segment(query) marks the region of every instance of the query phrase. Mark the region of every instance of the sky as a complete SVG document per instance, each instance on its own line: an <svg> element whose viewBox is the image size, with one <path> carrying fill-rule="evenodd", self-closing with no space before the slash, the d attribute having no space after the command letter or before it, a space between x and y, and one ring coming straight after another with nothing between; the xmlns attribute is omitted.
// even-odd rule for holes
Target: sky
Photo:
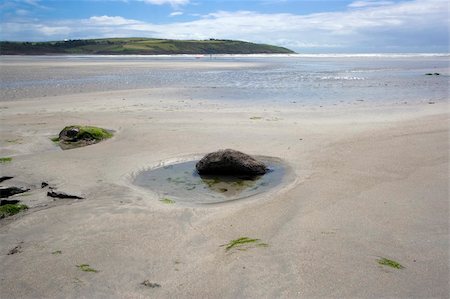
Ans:
<svg viewBox="0 0 450 299"><path fill-rule="evenodd" d="M46 41L57 40L114 37L144 37L178 39L232 39L283 46L301 53L449 53L450 0L360 0L354 1L330 0L76 0L0 0L0 40L17 41Z"/></svg>

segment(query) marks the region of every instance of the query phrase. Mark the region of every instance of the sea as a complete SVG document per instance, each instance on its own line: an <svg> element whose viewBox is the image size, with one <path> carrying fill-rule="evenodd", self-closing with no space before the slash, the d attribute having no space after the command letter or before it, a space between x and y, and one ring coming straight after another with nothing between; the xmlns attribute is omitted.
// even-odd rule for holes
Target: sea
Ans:
<svg viewBox="0 0 450 299"><path fill-rule="evenodd" d="M344 54L236 55L209 55L113 56L84 55L66 56L0 56L0 75L1 101L18 100L30 98L101 91L154 88L179 88L189 93L191 97L214 100L237 101L250 101L323 105L343 102L362 101L376 103L393 103L431 101L436 102L449 100L450 53L435 53L433 54ZM168 66L174 62L190 66L176 68ZM229 62L241 64L239 67L226 67ZM147 66L147 62L159 62Z"/></svg>

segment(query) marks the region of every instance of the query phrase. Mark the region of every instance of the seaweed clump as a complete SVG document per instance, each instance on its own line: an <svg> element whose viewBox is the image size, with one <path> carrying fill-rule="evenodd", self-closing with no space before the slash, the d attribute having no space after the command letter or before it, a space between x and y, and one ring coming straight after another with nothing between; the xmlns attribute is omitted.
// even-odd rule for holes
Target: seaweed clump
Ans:
<svg viewBox="0 0 450 299"><path fill-rule="evenodd" d="M378 264L386 266L397 269L403 269L404 267L399 263L393 260L392 260L385 258L381 258L377 260Z"/></svg>
<svg viewBox="0 0 450 299"><path fill-rule="evenodd" d="M1 157L0 159L0 163L7 163L12 161L12 158L10 157Z"/></svg>
<svg viewBox="0 0 450 299"><path fill-rule="evenodd" d="M89 264L83 264L75 266L81 270L81 271L88 272L92 272L97 273L98 271L98 270L91 268Z"/></svg>
<svg viewBox="0 0 450 299"><path fill-rule="evenodd" d="M23 204L16 203L14 204L9 204L1 205L0 208L0 219L10 216L14 215L24 210L28 209L28 206Z"/></svg>
<svg viewBox="0 0 450 299"><path fill-rule="evenodd" d="M221 245L221 246L225 246L225 251L228 251L234 248L236 248L239 250L245 250L248 248L243 248L243 246L252 244L258 247L266 247L269 245L265 243L264 243L259 239L254 239L246 237L242 237L237 239L232 240L226 244Z"/></svg>
<svg viewBox="0 0 450 299"><path fill-rule="evenodd" d="M85 146L97 143L103 140L113 137L113 131L102 128L91 126L70 125L72 126L67 126L59 133L58 137L51 138L52 141L59 144L62 149L68 149Z"/></svg>

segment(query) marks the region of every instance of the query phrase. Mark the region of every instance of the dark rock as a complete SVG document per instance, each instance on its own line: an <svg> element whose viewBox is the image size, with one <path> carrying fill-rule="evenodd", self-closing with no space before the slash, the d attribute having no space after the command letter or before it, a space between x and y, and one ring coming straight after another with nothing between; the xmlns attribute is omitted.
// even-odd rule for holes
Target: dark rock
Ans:
<svg viewBox="0 0 450 299"><path fill-rule="evenodd" d="M7 200L3 199L1 200L0 201L0 206L3 206L9 204L16 204L20 202L19 200Z"/></svg>
<svg viewBox="0 0 450 299"><path fill-rule="evenodd" d="M28 191L31 189L24 189L16 187L9 187L5 188L1 188L0 191L0 198L6 198L11 196L17 194L23 193Z"/></svg>
<svg viewBox="0 0 450 299"><path fill-rule="evenodd" d="M113 131L93 126L88 126L72 125L66 127L59 133L58 138L58 145L64 150L85 146L97 143L101 141L113 137Z"/></svg>
<svg viewBox="0 0 450 299"><path fill-rule="evenodd" d="M14 178L10 176L3 176L1 177L0 178L0 183L7 180Z"/></svg>
<svg viewBox="0 0 450 299"><path fill-rule="evenodd" d="M141 284L147 287L154 288L158 288L162 286L157 283L150 282L149 280L146 280L141 283Z"/></svg>
<svg viewBox="0 0 450 299"><path fill-rule="evenodd" d="M65 127L59 134L59 140L66 141L77 141L77 135L79 134L80 130L79 128L75 127Z"/></svg>
<svg viewBox="0 0 450 299"><path fill-rule="evenodd" d="M46 182L42 182L41 184L41 188L44 188L48 186L49 184Z"/></svg>
<svg viewBox="0 0 450 299"><path fill-rule="evenodd" d="M21 244L23 244L23 242L20 242L20 243L8 252L8 255L13 255L15 254L20 253L23 251L21 250L22 248Z"/></svg>
<svg viewBox="0 0 450 299"><path fill-rule="evenodd" d="M47 192L47 196L54 198L69 199L83 199L83 197L75 196L77 195L72 195L61 192L54 191L52 190Z"/></svg>
<svg viewBox="0 0 450 299"><path fill-rule="evenodd" d="M265 164L244 153L230 149L220 150L216 152L210 153L203 157L196 165L197 172L202 175L234 175L241 176L239 175L254 176L265 174L268 170Z"/></svg>

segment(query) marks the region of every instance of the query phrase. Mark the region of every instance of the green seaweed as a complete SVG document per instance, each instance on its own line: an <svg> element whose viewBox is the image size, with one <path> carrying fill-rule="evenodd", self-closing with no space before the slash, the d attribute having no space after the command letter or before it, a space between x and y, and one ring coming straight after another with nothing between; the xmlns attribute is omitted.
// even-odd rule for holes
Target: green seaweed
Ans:
<svg viewBox="0 0 450 299"><path fill-rule="evenodd" d="M7 163L12 161L12 158L10 157L1 157L0 159L0 163Z"/></svg>
<svg viewBox="0 0 450 299"><path fill-rule="evenodd" d="M57 251L53 251L52 254L54 255L58 254L62 254L62 251L60 250L55 250Z"/></svg>
<svg viewBox="0 0 450 299"><path fill-rule="evenodd" d="M164 198L159 201L165 204L174 204L175 202L175 201L168 198Z"/></svg>
<svg viewBox="0 0 450 299"><path fill-rule="evenodd" d="M226 246L225 249L227 251L231 250L231 249L244 246L244 245L253 244L256 246L261 247L266 247L269 245L260 241L262 240L258 239L254 239L246 237L242 237L234 240L231 240L229 243L221 245L222 246ZM240 250L244 250L246 249L238 248Z"/></svg>
<svg viewBox="0 0 450 299"><path fill-rule="evenodd" d="M254 116L249 118L252 120L259 120L263 118L258 116Z"/></svg>
<svg viewBox="0 0 450 299"><path fill-rule="evenodd" d="M239 180L231 183L234 185L240 187L249 187L253 185L253 181L243 180Z"/></svg>
<svg viewBox="0 0 450 299"><path fill-rule="evenodd" d="M14 215L20 212L21 211L28 209L28 206L27 206L23 204L15 203L17 204L8 204L0 206L0 219L5 217Z"/></svg>
<svg viewBox="0 0 450 299"><path fill-rule="evenodd" d="M205 179L207 178L202 178L203 182L207 184L207 186L211 188L212 187L221 182L222 181L217 178L213 178L209 179L211 178Z"/></svg>
<svg viewBox="0 0 450 299"><path fill-rule="evenodd" d="M76 267L77 267L81 270L85 272L93 272L95 273L100 272L98 270L91 268L89 264L83 264L79 265L76 265Z"/></svg>
<svg viewBox="0 0 450 299"><path fill-rule="evenodd" d="M58 143L59 141L59 137L57 136L58 137L54 137L50 138L51 141L55 143Z"/></svg>
<svg viewBox="0 0 450 299"><path fill-rule="evenodd" d="M383 257L384 258L377 259L378 264L391 267L397 269L403 269L404 267L399 263L393 260L388 259Z"/></svg>
<svg viewBox="0 0 450 299"><path fill-rule="evenodd" d="M6 140L7 143L15 144L19 144L21 143L21 139L20 138L18 139L14 139Z"/></svg>
<svg viewBox="0 0 450 299"><path fill-rule="evenodd" d="M77 128L79 131L77 135L76 136L77 139L89 139L91 138L97 140L95 141L99 141L110 138L114 135L113 134L107 130L102 128L92 126L88 126L72 125L73 126L68 126L63 129L63 130L67 130L73 128Z"/></svg>

